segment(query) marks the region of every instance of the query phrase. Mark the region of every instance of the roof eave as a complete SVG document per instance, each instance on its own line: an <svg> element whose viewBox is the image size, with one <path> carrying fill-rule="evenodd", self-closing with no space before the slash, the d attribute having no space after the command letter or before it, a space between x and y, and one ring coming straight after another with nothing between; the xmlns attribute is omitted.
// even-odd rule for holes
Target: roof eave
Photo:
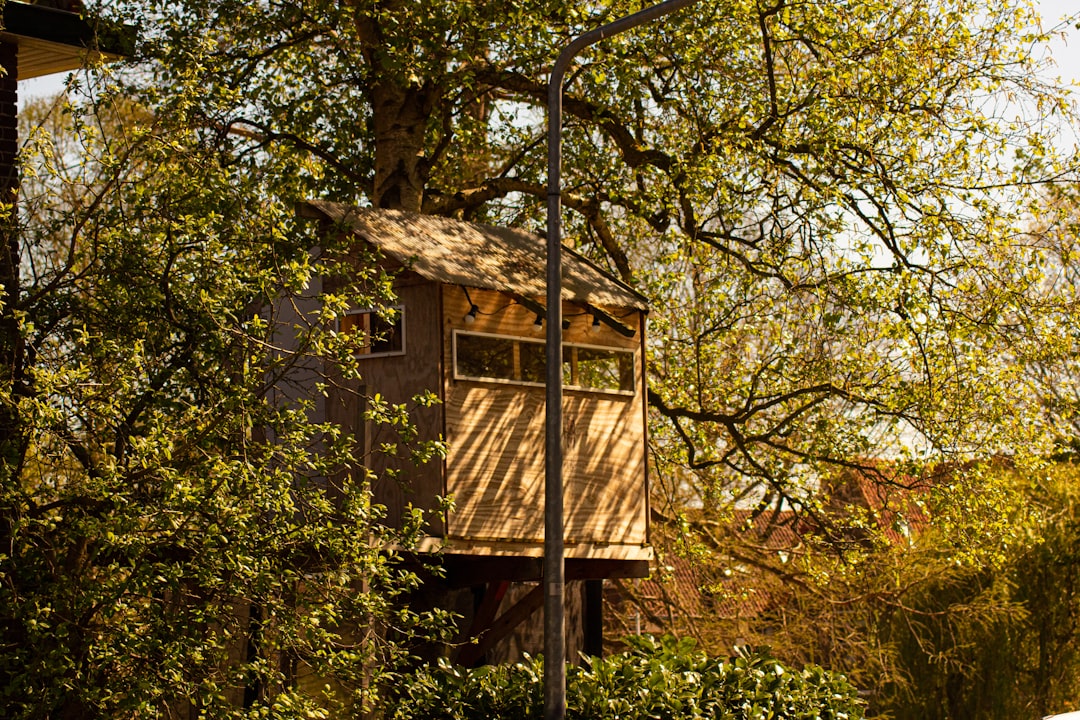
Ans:
<svg viewBox="0 0 1080 720"><path fill-rule="evenodd" d="M118 59L131 53L133 38L132 27L116 26L73 12L8 0L3 7L3 27L0 31L0 41L14 44L19 47L18 79L22 80L79 69L89 62Z"/></svg>
<svg viewBox="0 0 1080 720"><path fill-rule="evenodd" d="M391 248L370 238L366 238L368 221L364 220L363 215L380 211L370 208L360 208L317 200L301 203L296 210L300 216L340 224L346 229L376 246L389 257L430 280L493 290L508 290L536 298L543 295L544 272L542 259L546 253L543 237L511 228L501 228L443 218L405 213L399 213L406 217L426 217L436 222L455 223L468 227L492 241L517 243L520 251L522 239L536 248L531 256L542 260L527 287L509 282L500 282L493 276L478 277L474 272L473 282L466 282L462 277L441 275L424 271L424 262L414 262L416 255L402 256ZM571 266L577 266L576 274L580 282L569 284L578 287L578 292L564 284L564 297L571 301L630 308L643 312L648 312L648 301L644 296L572 249L563 247ZM585 275L592 274L596 283L584 291L580 281L584 270ZM612 303L612 297L621 296L620 301ZM564 272L574 273L564 263ZM393 217L395 211L386 211L386 216Z"/></svg>

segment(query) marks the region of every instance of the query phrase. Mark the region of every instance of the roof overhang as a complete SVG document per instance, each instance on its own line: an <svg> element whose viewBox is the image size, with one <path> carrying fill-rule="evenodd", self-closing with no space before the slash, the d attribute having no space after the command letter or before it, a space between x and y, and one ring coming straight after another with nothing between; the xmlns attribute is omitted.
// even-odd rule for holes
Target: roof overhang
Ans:
<svg viewBox="0 0 1080 720"><path fill-rule="evenodd" d="M22 80L79 69L90 61L118 59L127 53L124 32L99 33L97 28L83 14L9 0L3 6L3 27L0 31L0 41L15 44L19 47L18 79Z"/></svg>
<svg viewBox="0 0 1080 720"><path fill-rule="evenodd" d="M358 207L323 201L308 201L300 206L301 215L328 220L355 234L390 258L427 279L449 284L514 293L533 298L545 297L546 244L541 236L521 230L466 222L443 217L397 211ZM647 312L647 298L564 245L562 296L563 300L610 308L630 308Z"/></svg>

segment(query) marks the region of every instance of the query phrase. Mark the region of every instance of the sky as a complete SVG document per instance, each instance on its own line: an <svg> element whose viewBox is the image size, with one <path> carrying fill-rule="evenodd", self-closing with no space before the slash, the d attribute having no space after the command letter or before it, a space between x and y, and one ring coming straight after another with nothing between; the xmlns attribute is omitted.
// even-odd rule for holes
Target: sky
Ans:
<svg viewBox="0 0 1080 720"><path fill-rule="evenodd" d="M1053 41L1051 48L1051 53L1057 65L1057 71L1064 78L1074 81L1080 81L1080 32L1073 26L1067 37ZM1043 27L1048 29L1056 25L1064 17L1070 14L1080 13L1080 4L1075 0L1039 0L1038 5L1043 21Z"/></svg>

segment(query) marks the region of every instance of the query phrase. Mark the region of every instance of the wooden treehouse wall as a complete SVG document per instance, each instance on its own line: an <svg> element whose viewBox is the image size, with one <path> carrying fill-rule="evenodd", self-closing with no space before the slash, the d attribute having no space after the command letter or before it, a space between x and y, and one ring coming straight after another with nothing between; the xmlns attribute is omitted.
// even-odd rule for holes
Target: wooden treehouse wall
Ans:
<svg viewBox="0 0 1080 720"><path fill-rule="evenodd" d="M454 331L543 339L534 313L502 293L473 289L468 294L480 310L474 322L464 322L471 305L460 287L442 286L446 437L449 442L446 488L455 500L455 510L449 520L448 535L456 551L490 553L519 552L506 543L529 543L537 553L543 541L545 388L454 378ZM622 348L634 351L635 392L620 394L568 389L564 390L564 436L565 528L568 557L637 558L647 540L647 506L644 408L640 392L642 368L640 313L635 312L626 320L638 333L632 338L623 337L604 325L599 332L590 332L591 318L581 307L567 303L562 311L572 326L564 332L564 343Z"/></svg>
<svg viewBox="0 0 1080 720"><path fill-rule="evenodd" d="M363 463L377 474L373 500L386 506L391 523L410 505L431 511L438 496L453 495L455 506L446 527L432 514L427 531L450 540L449 552L488 555L541 554L543 539L544 475L544 387L459 378L454 371L454 331L543 341L534 313L502 292L471 289L468 295L481 309L473 323L464 322L471 305L462 288L406 275L394 286L404 313L405 352L361 359L362 381L344 383L330 394L326 406L327 419L351 428L366 452ZM621 348L633 352L634 391L619 393L564 389L564 435L565 533L568 558L641 559L647 542L647 508L645 425L642 384L641 315L635 312L623 320L638 332L629 339L606 327L590 333L591 317L579 306L567 303L563 313L572 326L563 333L566 345ZM408 460L408 447L391 456L380 451L382 444L395 441L394 432L363 420L366 395L380 394L386 402L411 404L412 395L425 390L437 393L443 403L411 412L421 440L445 437L449 445L448 458L417 466Z"/></svg>
<svg viewBox="0 0 1080 720"><path fill-rule="evenodd" d="M397 304L405 308L403 325L405 336L403 353L363 358L360 362L361 381L347 381L331 393L327 405L327 419L352 429L365 456L359 460L376 475L372 500L387 507L387 523L396 524L409 505L428 511L427 531L439 537L444 532L441 520L434 512L437 496L445 495L443 462L437 457L424 464L414 464L409 455L411 444L400 444L394 428L364 420L368 397L378 394L388 403L414 406L412 396L428 390L441 396L440 286L436 283L408 275L396 282ZM409 414L418 431L417 440L436 440L443 436L443 405L413 409ZM397 453L389 454L382 450L384 444L398 444Z"/></svg>

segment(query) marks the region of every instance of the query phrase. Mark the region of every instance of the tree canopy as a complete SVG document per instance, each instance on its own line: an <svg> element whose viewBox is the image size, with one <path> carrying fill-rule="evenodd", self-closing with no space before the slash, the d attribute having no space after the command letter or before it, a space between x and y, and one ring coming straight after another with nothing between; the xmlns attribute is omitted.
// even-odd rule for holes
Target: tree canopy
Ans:
<svg viewBox="0 0 1080 720"><path fill-rule="evenodd" d="M6 359L0 536L5 692L11 717L52 706L55 715L159 713L177 698L213 698L199 711L229 713L220 687L247 687L246 704L285 715L312 698L273 691L282 657L301 658L365 693L357 658L394 648L383 633L356 640L334 629L343 617L376 616L405 635L423 618L397 614L390 600L414 582L374 550L380 526L361 479L342 472L355 448L332 426L312 425L300 406L273 402L270 391L315 355L347 362L349 354L319 322L294 318L288 348L261 309L270 297L302 297L309 279L335 271L333 255L308 252L321 241L292 214L295 202L315 197L538 229L545 209L545 98L549 67L568 39L641 7L631 2L332 0L117 0L102 11L136 27L136 55L117 67L72 77L86 97L65 107L76 144L59 150L42 128L24 151L28 189L21 206L20 293L4 297ZM564 165L566 241L651 298L649 382L657 511L674 519L687 506L720 513L739 501L825 517L816 489L830 468L864 467L881 482L909 482L923 462L1048 448L1044 407L1029 395L1032 366L1050 368L1073 352L1075 315L1047 274L1055 265L1031 223L1046 197L1041 188L1073 170L1054 144L1056 127L1075 120L1065 89L1046 79L1042 50L1048 37L1027 0L714 1L595 46L579 58L567 81ZM225 648L205 628L228 627L239 601L268 649L223 677ZM380 281L359 280L325 302L330 315ZM409 408L374 408L377 416L396 424ZM327 502L327 485L351 502ZM350 594L361 575L371 593Z"/></svg>
<svg viewBox="0 0 1080 720"><path fill-rule="evenodd" d="M1043 333L1042 249L1022 232L1041 183L1059 178L1070 166L1053 145L1056 129L1074 119L1065 90L1046 78L1044 33L1030 3L1021 1L913 0L902 3L777 2L704 2L655 25L611 39L586 52L569 74L566 100L565 199L568 240L653 299L651 385L658 467L677 476L688 467L698 475L697 487L725 487L810 506L809 489L821 468L887 454L894 459L1011 451L1034 444L1012 361ZM571 37L638 8L633 3L605 2L581 8L558 3L360 2L133 3L118 10L142 18L146 59L133 81L148 103L234 158L292 157L297 192L368 204L539 228L544 205L546 79L553 57Z"/></svg>
<svg viewBox="0 0 1080 720"><path fill-rule="evenodd" d="M410 639L436 637L447 625L444 611L412 612L402 598L419 585L416 565L399 562L422 528L419 515L388 523L384 509L374 504L357 439L311 414L321 386L357 374L351 344L327 321L352 303L378 307L388 302L388 283L371 263L368 273L354 271L312 311L313 278L342 275L342 248L300 222L276 194L290 186L291 168L274 157L227 163L220 150L117 95L86 109L72 106L27 127L26 178L20 203L23 293L4 310L19 321L23 365L2 396L19 432L7 435L0 475L0 713L7 717L235 717L240 714L306 717L361 711L374 705L385 680L408 660ZM408 406L390 406L375 397L366 412L369 421L397 429L419 461L440 455L439 443L412 443Z"/></svg>

